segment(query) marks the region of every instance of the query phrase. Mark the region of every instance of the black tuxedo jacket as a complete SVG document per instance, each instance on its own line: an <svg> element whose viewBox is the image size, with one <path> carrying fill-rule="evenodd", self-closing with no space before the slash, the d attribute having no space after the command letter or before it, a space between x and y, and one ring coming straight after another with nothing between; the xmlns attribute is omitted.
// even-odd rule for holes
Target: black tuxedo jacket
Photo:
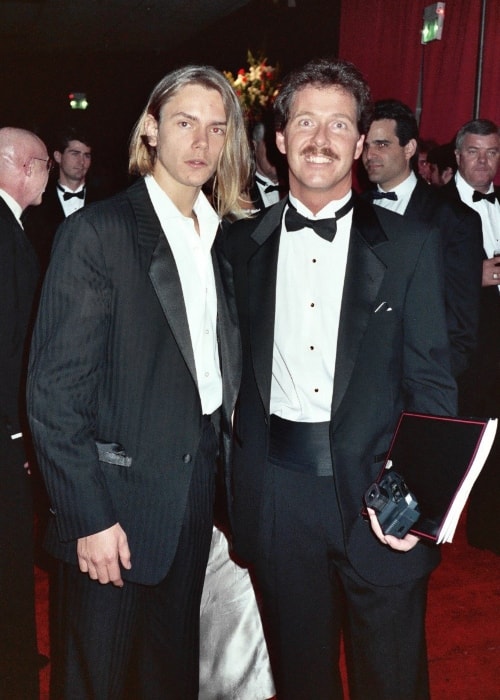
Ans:
<svg viewBox="0 0 500 700"><path fill-rule="evenodd" d="M500 389L500 295L496 286L481 287L478 339L476 350L473 354L470 367L459 382L461 411L476 415L490 415L494 416L498 414L498 397ZM459 202L463 204L454 179L441 188L442 193L453 202ZM500 188L496 187L495 192L497 200L500 203ZM483 261L487 257L483 247L482 252ZM467 206L470 211L476 211Z"/></svg>
<svg viewBox="0 0 500 700"><path fill-rule="evenodd" d="M42 271L45 272L49 262L52 247L56 232L59 226L66 218L57 193L57 181L51 178L43 195L42 202L39 206L29 207L23 215L23 224L27 235L37 253ZM85 205L97 201L98 197L92 187L86 186L85 193Z"/></svg>
<svg viewBox="0 0 500 700"><path fill-rule="evenodd" d="M86 207L67 219L59 229L44 287L31 350L28 392L28 406L34 441L55 514L58 538L52 537L50 545L53 554L68 561L75 561L77 538L106 529L117 521L125 529L131 550L132 569L122 573L127 580L154 585L165 577L175 553L202 426L202 416L192 347L180 280L172 253L141 179L128 189L109 200ZM230 444L229 426L239 380L240 354L235 314L227 306L214 254L214 265L218 302L217 326L223 377L222 427L226 449Z"/></svg>
<svg viewBox="0 0 500 700"><path fill-rule="evenodd" d="M342 302L331 412L331 440L334 475L333 499L337 499L342 513L347 554L352 564L365 579L383 585L394 584L423 575L438 562L438 549L421 544L404 555L379 544L360 514L364 492L379 472L400 412L405 409L441 414L455 414L456 388L449 367L449 350L445 317L442 265L438 232L357 199L354 210ZM269 412L271 388L277 264L284 200L252 219L236 222L223 234L219 253L230 265L240 322L243 352L242 381L234 420L234 452L231 502L236 551L250 562L256 555L263 479L267 461Z"/></svg>
<svg viewBox="0 0 500 700"><path fill-rule="evenodd" d="M483 255L481 221L479 215L460 201L454 201L442 196L439 190L431 187L419 179L410 198L404 216L416 220L423 221L440 229L442 239L445 279L445 293L448 331L450 339L452 369L454 376L459 376L468 366L477 343Z"/></svg>
<svg viewBox="0 0 500 700"><path fill-rule="evenodd" d="M0 414L2 431L8 429L9 434L20 432L20 390L25 344L39 272L35 253L22 228L1 196L0 199L0 325L2 337L0 344Z"/></svg>
<svg viewBox="0 0 500 700"><path fill-rule="evenodd" d="M34 607L33 556L33 509L30 478L23 467L26 457L23 439L10 439L13 434L26 431L24 409L24 379L27 337L29 333L33 302L38 281L38 266L35 253L23 230L2 197L0 197L0 444L0 647L0 695L6 697L38 698L38 675Z"/></svg>

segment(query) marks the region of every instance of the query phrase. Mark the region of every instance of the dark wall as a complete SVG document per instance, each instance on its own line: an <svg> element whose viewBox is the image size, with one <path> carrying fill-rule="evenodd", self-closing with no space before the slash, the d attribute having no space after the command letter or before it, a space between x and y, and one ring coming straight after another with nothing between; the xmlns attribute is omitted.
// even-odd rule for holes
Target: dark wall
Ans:
<svg viewBox="0 0 500 700"><path fill-rule="evenodd" d="M200 31L183 45L156 54L138 50L141 36L134 37L130 48L119 54L94 53L82 55L77 46L71 54L29 54L29 41L17 55L0 56L0 126L10 125L21 126L36 131L50 146L53 132L60 124L73 123L82 127L92 140L94 149L93 177L109 179L114 189L127 183L127 145L129 134L147 99L151 89L165 73L177 66L190 62L211 64L222 70L236 71L245 66L248 48L255 56L264 55L272 65L279 64L281 74L315 56L337 55L339 35L340 0L296 0L297 7L288 8L288 1L254 0L237 12ZM70 110L67 95L72 91L86 92L90 104L86 112Z"/></svg>

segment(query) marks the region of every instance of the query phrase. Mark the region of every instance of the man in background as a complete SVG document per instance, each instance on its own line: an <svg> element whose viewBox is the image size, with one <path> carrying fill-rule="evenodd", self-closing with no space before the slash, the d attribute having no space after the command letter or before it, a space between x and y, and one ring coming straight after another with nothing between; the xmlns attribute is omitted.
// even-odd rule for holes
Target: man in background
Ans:
<svg viewBox="0 0 500 700"><path fill-rule="evenodd" d="M362 159L370 181L378 186L365 194L377 205L397 213L408 219L425 222L440 229L444 257L447 324L451 347L452 370L455 377L461 375L468 366L477 342L482 265L481 223L479 217L458 201L450 202L414 174L411 165L416 153L418 138L418 126L414 115L408 106L397 100L379 100L375 105L371 123L364 145Z"/></svg>
<svg viewBox="0 0 500 700"><path fill-rule="evenodd" d="M39 271L35 253L24 233L20 215L30 205L39 206L46 185L51 164L45 145L35 134L21 129L7 127L0 129L0 323L1 332L0 353L0 698L38 700L38 660L35 629L33 531L33 507L30 479L26 462L26 420L24 399L26 347Z"/></svg>
<svg viewBox="0 0 500 700"><path fill-rule="evenodd" d="M463 125L456 135L455 152L458 170L454 178L440 190L454 201L461 201L475 211L481 218L483 255L482 282L478 346L473 356L471 366L459 383L459 408L464 415L498 416L500 403L500 261L498 257L500 250L500 189L495 187L493 183L500 165L500 138L499 127L492 121L478 118ZM497 436L489 457L471 493L468 511L467 532L469 543L480 548L486 548L500 554L500 528L498 524L498 515L500 508L500 436Z"/></svg>
<svg viewBox="0 0 500 700"><path fill-rule="evenodd" d="M457 165L454 150L454 143L448 143L436 146L429 151L427 158L430 169L430 181L433 186L437 187L441 187L449 182L453 177L457 169Z"/></svg>
<svg viewBox="0 0 500 700"><path fill-rule="evenodd" d="M274 129L269 116L254 124L252 131L252 141L255 171L249 194L254 209L258 210L266 208L278 202L280 198L280 189L277 162L279 155L275 144Z"/></svg>
<svg viewBox="0 0 500 700"><path fill-rule="evenodd" d="M92 160L92 148L88 137L73 127L69 127L57 134L53 154L53 158L58 167L58 173L50 182L43 197L41 206L28 210L24 218L24 222L27 234L36 250L43 274L47 268L54 238L57 228L68 216L97 198L87 186L86 179Z"/></svg>

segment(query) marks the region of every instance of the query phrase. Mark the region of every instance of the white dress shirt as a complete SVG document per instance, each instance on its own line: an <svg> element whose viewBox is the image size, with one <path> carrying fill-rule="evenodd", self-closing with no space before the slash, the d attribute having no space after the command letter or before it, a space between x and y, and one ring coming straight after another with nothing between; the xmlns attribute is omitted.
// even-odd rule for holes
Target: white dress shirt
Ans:
<svg viewBox="0 0 500 700"><path fill-rule="evenodd" d="M483 246L488 258L492 258L495 250L500 250L500 205L497 199L494 204L484 200L474 202L473 199L474 188L469 185L457 170L455 177L455 181L461 200L470 207L477 211L481 218L482 223L483 241ZM491 182L488 193L494 192L494 187Z"/></svg>
<svg viewBox="0 0 500 700"><path fill-rule="evenodd" d="M417 179L415 175L412 171L408 177L396 187L386 191L394 192L397 196L397 200L390 200L385 198L372 200L375 205L383 207L401 215L404 215L414 189L417 183ZM380 186L377 186L378 191L385 192Z"/></svg>
<svg viewBox="0 0 500 700"><path fill-rule="evenodd" d="M66 217L82 208L85 204L85 197L81 198L77 197L72 197L66 200L64 198L64 193L79 193L85 189L85 184L82 185L75 190L71 190L57 182L56 189L65 217Z"/></svg>
<svg viewBox="0 0 500 700"><path fill-rule="evenodd" d="M197 233L193 219L182 214L152 176L146 176L145 181L154 208L173 254L180 278L195 361L197 380L203 414L210 414L220 407L222 400L222 380L220 368L216 326L217 318L217 300L211 250L219 224L219 218L202 192L198 196L193 209L198 221L199 233Z"/></svg>
<svg viewBox="0 0 500 700"><path fill-rule="evenodd" d="M266 176L260 173L256 173L255 178L256 184L265 207L268 207L278 202L280 198L279 190L274 190L270 192L266 193L265 191L268 186L275 186L278 184Z"/></svg>
<svg viewBox="0 0 500 700"><path fill-rule="evenodd" d="M352 210L338 221L336 236L332 242L326 241L309 228L287 232L283 217L278 260L271 397L271 413L292 421L307 422L330 421L339 321L352 218ZM352 196L350 192L341 200L331 202L315 216L290 194L290 200L298 212L312 219L331 218Z"/></svg>

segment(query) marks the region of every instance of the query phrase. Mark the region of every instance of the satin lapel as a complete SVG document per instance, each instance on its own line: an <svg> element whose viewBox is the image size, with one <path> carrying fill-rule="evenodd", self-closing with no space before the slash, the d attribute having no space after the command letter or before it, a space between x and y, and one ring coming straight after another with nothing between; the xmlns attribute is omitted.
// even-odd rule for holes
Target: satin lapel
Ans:
<svg viewBox="0 0 500 700"><path fill-rule="evenodd" d="M357 358L359 346L374 308L374 304L387 267L376 254L377 246L382 246L388 240L379 223L372 206L356 198L348 254L339 326L332 406L332 416L336 412L346 392Z"/></svg>
<svg viewBox="0 0 500 700"><path fill-rule="evenodd" d="M128 189L128 195L135 213L138 227L138 239L139 245L150 250L152 256L149 271L150 278L170 328L196 385L197 381L194 357L181 283L173 255L150 200L144 180L142 179Z"/></svg>
<svg viewBox="0 0 500 700"><path fill-rule="evenodd" d="M217 297L217 329L224 390L224 405L227 411L227 417L230 418L235 403L241 376L241 346L238 329L237 312L234 297L234 290L231 285L224 285L221 275L219 263L213 246L212 251L212 257ZM230 275L229 269L226 274Z"/></svg>
<svg viewBox="0 0 500 700"><path fill-rule="evenodd" d="M251 353L256 380L265 410L269 411L272 375L277 267L280 236L281 219L286 200L270 208L253 233L251 237L260 246L248 262L248 283Z"/></svg>

